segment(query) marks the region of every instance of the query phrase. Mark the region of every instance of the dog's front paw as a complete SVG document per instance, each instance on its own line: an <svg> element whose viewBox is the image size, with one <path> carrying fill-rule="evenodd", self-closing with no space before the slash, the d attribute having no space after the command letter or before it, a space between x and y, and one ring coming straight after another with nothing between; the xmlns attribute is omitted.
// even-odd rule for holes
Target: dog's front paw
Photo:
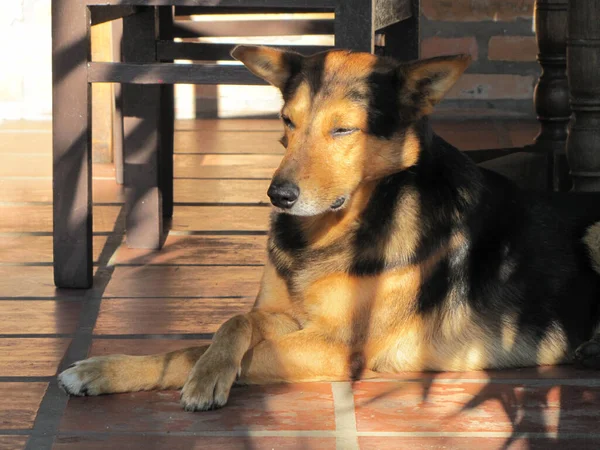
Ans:
<svg viewBox="0 0 600 450"><path fill-rule="evenodd" d="M228 399L231 387L239 374L240 368L234 363L226 358L215 357L210 354L206 354L201 357L192 371L181 392L181 404L186 411L202 411L220 408L226 404Z"/></svg>
<svg viewBox="0 0 600 450"><path fill-rule="evenodd" d="M98 357L84 360L77 362L67 369L58 375L58 380L59 386L69 394L77 396L98 395L109 392L109 381L106 376L106 368L107 358Z"/></svg>

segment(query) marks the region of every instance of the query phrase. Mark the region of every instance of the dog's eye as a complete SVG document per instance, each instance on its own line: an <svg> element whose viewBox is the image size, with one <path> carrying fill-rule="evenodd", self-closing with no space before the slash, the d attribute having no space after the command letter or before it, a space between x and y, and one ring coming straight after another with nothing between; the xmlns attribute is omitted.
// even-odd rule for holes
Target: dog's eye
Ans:
<svg viewBox="0 0 600 450"><path fill-rule="evenodd" d="M358 128L336 128L331 131L331 135L334 137L343 136L352 134L357 131L358 131Z"/></svg>
<svg viewBox="0 0 600 450"><path fill-rule="evenodd" d="M295 129L295 125L294 124L289 117L285 116L282 116L282 119L286 127L287 127L291 130L293 130Z"/></svg>

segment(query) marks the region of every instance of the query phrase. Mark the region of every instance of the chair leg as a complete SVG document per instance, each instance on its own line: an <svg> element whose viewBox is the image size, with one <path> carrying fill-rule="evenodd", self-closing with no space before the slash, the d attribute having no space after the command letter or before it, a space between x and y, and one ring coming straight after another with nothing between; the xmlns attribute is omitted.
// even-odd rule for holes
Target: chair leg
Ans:
<svg viewBox="0 0 600 450"><path fill-rule="evenodd" d="M122 85L125 141L124 140L124 177L126 189L126 205L127 209L126 228L126 241L128 246L136 248L148 248L157 249L161 247L163 242L163 217L160 184L159 154L160 148L161 86L151 85ZM123 59L127 62L155 62L155 49L157 16L155 8L149 7L135 15L124 18L123 47Z"/></svg>
<svg viewBox="0 0 600 450"><path fill-rule="evenodd" d="M129 247L157 249L162 246L163 225L162 198L159 186L160 181L159 164L160 92L160 86L148 85L123 85L125 142L124 147L126 202L127 211L126 226L126 242Z"/></svg>
<svg viewBox="0 0 600 450"><path fill-rule="evenodd" d="M567 0L558 1L554 0L537 0L535 11L536 37L539 51L538 60L543 70L535 90L534 97L535 108L540 125L540 132L536 138L532 149L543 152L548 153L548 189L565 191L569 188L570 182L568 175L568 168L565 155L565 148L567 136L567 125L571 115L568 98L568 85L566 73L566 50Z"/></svg>
<svg viewBox="0 0 600 450"><path fill-rule="evenodd" d="M375 10L375 0L338 0L336 5L334 22L335 42L335 47L339 48L374 53L374 31L373 27Z"/></svg>
<svg viewBox="0 0 600 450"><path fill-rule="evenodd" d="M160 137L160 189L162 194L163 204L163 217L170 218L173 214L173 179L174 175L173 171L174 133L174 110L175 106L174 97L174 85L162 85L160 88L160 99L161 103L160 110L160 127L159 131ZM161 40L173 40L173 9L170 5L165 7L159 7L159 36Z"/></svg>
<svg viewBox="0 0 600 450"><path fill-rule="evenodd" d="M113 153L115 169L115 178L117 183L122 185L124 183L123 164L123 125L122 102L122 93L120 83L114 83L114 96L115 100L113 120ZM116 63L121 61L121 49L123 30L123 21L120 19L112 22L113 55L113 59Z"/></svg>
<svg viewBox="0 0 600 450"><path fill-rule="evenodd" d="M88 37L89 12L85 4L76 0L55 0L51 2L52 14L53 114L53 162L54 282L58 288L91 288L93 277L92 240L92 181L91 150L91 90L87 80L87 66L90 44Z"/></svg>
<svg viewBox="0 0 600 450"><path fill-rule="evenodd" d="M161 103L160 110L159 128L160 142L160 189L162 194L163 210L163 217L169 218L173 216L173 205L174 201L173 192L174 171L173 169L174 147L174 85L162 85L160 88L160 99Z"/></svg>
<svg viewBox="0 0 600 450"><path fill-rule="evenodd" d="M598 19L600 12L600 0L587 0L582 2L570 1L568 7L568 39L567 44L569 88L573 115L567 142L567 154L573 182L573 190L578 191L600 191L600 34L600 23Z"/></svg>
<svg viewBox="0 0 600 450"><path fill-rule="evenodd" d="M420 0L411 0L411 8L412 14L410 18L390 25L382 30L385 36L385 43L384 54L400 61L410 61L419 59L420 55Z"/></svg>

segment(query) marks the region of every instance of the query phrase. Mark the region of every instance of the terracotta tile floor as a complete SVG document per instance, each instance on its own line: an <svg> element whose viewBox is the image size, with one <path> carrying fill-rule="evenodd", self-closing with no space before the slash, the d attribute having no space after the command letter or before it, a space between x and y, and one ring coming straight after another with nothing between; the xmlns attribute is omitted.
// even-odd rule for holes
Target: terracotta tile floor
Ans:
<svg viewBox="0 0 600 450"><path fill-rule="evenodd" d="M0 126L0 373L0 450L33 449L79 450L84 449L405 449L600 449L600 433L595 430L600 414L600 374L565 367L459 374L401 374L359 383L321 383L233 388L229 405L220 411L191 414L180 410L177 392L150 392L91 398L67 398L56 386L54 375L59 368L85 356L115 353L150 354L207 342L220 323L232 315L247 310L257 290L263 262L268 211L266 193L269 177L283 152L277 141L280 127L277 121L230 120L226 121L182 121L177 124L175 167L175 213L172 230L161 253L126 248L123 243L122 189L115 184L111 165L94 165L95 287L87 292L57 291L52 284L51 152L48 124L4 124ZM479 121L435 122L438 132L464 150L528 144L537 131L534 122Z"/></svg>

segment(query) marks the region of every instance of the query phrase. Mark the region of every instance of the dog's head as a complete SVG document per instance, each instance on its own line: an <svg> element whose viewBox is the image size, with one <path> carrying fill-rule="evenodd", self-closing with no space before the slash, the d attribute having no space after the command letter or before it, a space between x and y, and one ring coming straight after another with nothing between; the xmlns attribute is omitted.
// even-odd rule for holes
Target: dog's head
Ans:
<svg viewBox="0 0 600 450"><path fill-rule="evenodd" d="M281 141L287 150L279 167L273 177L268 193L273 204L281 210L295 215L312 216L343 208L350 200L353 194L364 181L377 179L410 167L419 161L420 146L414 127L418 120L429 113L456 81L470 62L469 57L462 55L436 58L403 64L366 53L357 53L335 50L306 57L296 53L267 47L237 46L231 55L245 64L249 70L281 90L284 102L281 114L285 131Z"/></svg>

